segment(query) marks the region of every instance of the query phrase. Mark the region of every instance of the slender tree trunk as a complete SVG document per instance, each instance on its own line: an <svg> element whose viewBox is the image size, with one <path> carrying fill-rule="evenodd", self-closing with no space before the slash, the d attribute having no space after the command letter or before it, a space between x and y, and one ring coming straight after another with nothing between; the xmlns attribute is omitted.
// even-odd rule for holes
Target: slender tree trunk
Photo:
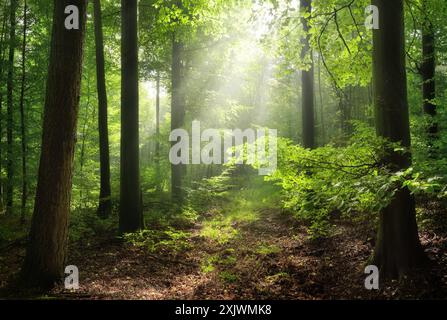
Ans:
<svg viewBox="0 0 447 320"><path fill-rule="evenodd" d="M160 138L161 140L160 133L160 80L161 82L160 75L160 71L157 71L156 86L156 133L155 154L156 169L157 181L157 190L160 191L161 189L161 185L160 160Z"/></svg>
<svg viewBox="0 0 447 320"><path fill-rule="evenodd" d="M108 128L108 114L107 95L105 77L104 41L103 40L101 5L100 0L94 0L94 15L95 33L96 55L97 82L98 100L98 123L99 133L100 155L100 174L101 180L99 204L97 213L102 218L106 218L110 216L112 207L111 196L110 173L109 145Z"/></svg>
<svg viewBox="0 0 447 320"><path fill-rule="evenodd" d="M53 286L55 282L62 279L66 255L66 246L72 182L73 162L76 139L76 131L79 102L83 52L83 43L85 31L87 0L54 0L53 25L51 48L44 115L42 143L42 147L34 211L29 239L29 244L21 274L21 278L24 286L47 288ZM68 30L64 28L65 8L69 5L74 5L79 8L80 30Z"/></svg>
<svg viewBox="0 0 447 320"><path fill-rule="evenodd" d="M85 164L86 144L89 128L89 120L94 118L96 111L94 107L95 106L91 106L91 83L90 85L91 77L91 70L87 68L87 74L86 78L87 84L87 91L85 95L87 99L85 107L85 113L82 126L81 136L82 138L81 143L79 160L80 166L80 170L79 174L81 179L80 181L79 196L81 203L81 208L85 207L86 200L88 196L88 190L85 186L84 168ZM84 196L84 190L86 190L87 196ZM92 114L89 113L92 112Z"/></svg>
<svg viewBox="0 0 447 320"><path fill-rule="evenodd" d="M180 128L184 125L185 107L182 84L182 60L183 44L177 39L174 33L172 43L172 88L171 111L171 130L173 131ZM171 189L173 202L178 205L181 205L183 201L182 183L182 179L184 168L183 164L175 165L171 164ZM172 142L173 146L176 142Z"/></svg>
<svg viewBox="0 0 447 320"><path fill-rule="evenodd" d="M3 137L3 87L0 87L0 214L4 214L4 201L3 196L4 198L3 187L3 173L2 175L3 159L2 147ZM5 59L4 52L4 46L6 38L6 27L7 5L5 4L3 11L2 28L0 37L0 83L3 83L3 71L4 57Z"/></svg>
<svg viewBox="0 0 447 320"><path fill-rule="evenodd" d="M420 70L420 73L422 77L423 86L423 107L424 113L430 117L431 122L427 129L427 132L429 136L429 142L432 146L433 141L436 137L438 132L438 125L434 118L437 113L435 100L436 96L435 69L436 65L435 56L435 35L432 23L426 17L425 19L422 32L422 62ZM427 12L427 7L426 0L423 1L424 12Z"/></svg>
<svg viewBox="0 0 447 320"><path fill-rule="evenodd" d="M121 125L121 179L120 220L119 224L121 233L135 232L141 228L142 214L140 191L139 160L139 107L138 84L138 69L137 0L121 0L122 22L122 60Z"/></svg>
<svg viewBox="0 0 447 320"><path fill-rule="evenodd" d="M411 144L410 137L405 58L404 19L403 0L374 0L373 4L379 7L380 15L380 29L373 31L373 72L377 134L394 142L401 142L403 146L409 148ZM397 184L399 189L389 205L380 212L380 223L373 263L378 266L382 275L389 276L394 278L406 274L410 269L420 266L424 256L420 243L415 215L415 200L407 188ZM411 163L411 156L408 152L404 154L393 150L388 150L388 154L383 160L390 170L399 171L409 167Z"/></svg>
<svg viewBox="0 0 447 320"><path fill-rule="evenodd" d="M16 31L16 13L18 5L18 0L11 0L10 15L10 37L9 41L10 45L9 50L8 71L7 88L7 180L6 201L7 213L11 213L13 205L13 180L14 176L13 155L13 128L14 124L13 113L13 99L14 67L14 61L16 41L15 33Z"/></svg>
<svg viewBox="0 0 447 320"><path fill-rule="evenodd" d="M303 29L306 35L302 40L303 45L302 56L301 54L302 59L309 59L310 63L309 70L302 70L302 125L303 147L312 149L315 148L315 121L314 98L314 66L312 52L309 41L310 39L309 30L310 30L308 18L301 18ZM312 10L312 0L300 0L300 9L302 13L305 12L310 13Z"/></svg>
<svg viewBox="0 0 447 320"><path fill-rule="evenodd" d="M320 101L321 124L322 136L322 144L325 145L326 143L326 130L324 112L324 104L322 87L321 74L321 58L319 55L318 64L318 86Z"/></svg>
<svg viewBox="0 0 447 320"><path fill-rule="evenodd" d="M155 156L155 160L158 166L159 165L160 149L160 73L158 70L157 74L156 83L156 135Z"/></svg>
<svg viewBox="0 0 447 320"><path fill-rule="evenodd" d="M25 93L26 75L26 44L27 36L26 34L28 25L27 14L28 7L27 6L27 0L24 0L23 27L22 57L22 65L21 63L22 71L21 87L20 98L20 112L21 132L22 166L22 186L21 209L21 221L24 225L26 214L26 206L28 190L27 189L27 146L25 122L24 97Z"/></svg>

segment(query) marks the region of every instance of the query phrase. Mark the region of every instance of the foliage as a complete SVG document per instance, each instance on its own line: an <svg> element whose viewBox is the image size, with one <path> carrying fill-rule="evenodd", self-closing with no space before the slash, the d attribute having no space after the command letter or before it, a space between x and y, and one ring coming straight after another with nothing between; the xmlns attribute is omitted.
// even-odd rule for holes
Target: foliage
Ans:
<svg viewBox="0 0 447 320"><path fill-rule="evenodd" d="M164 230L152 230L148 229L135 233L123 235L125 240L135 246L145 248L149 253L175 254L185 250L190 247L188 240L190 238L190 234L186 232L180 231L170 227Z"/></svg>
<svg viewBox="0 0 447 320"><path fill-rule="evenodd" d="M383 141L377 139L371 129L357 124L357 131L348 146L341 148L329 145L315 150L307 150L284 139L279 140L278 154L279 160L279 168L268 180L275 181L282 187L284 195L284 207L292 211L296 217L310 223L309 232L311 237L327 236L331 229L331 218L340 213L343 217L364 220L374 220L375 214L388 203L392 197L394 185L389 176L382 171L378 166L380 155L383 151Z"/></svg>

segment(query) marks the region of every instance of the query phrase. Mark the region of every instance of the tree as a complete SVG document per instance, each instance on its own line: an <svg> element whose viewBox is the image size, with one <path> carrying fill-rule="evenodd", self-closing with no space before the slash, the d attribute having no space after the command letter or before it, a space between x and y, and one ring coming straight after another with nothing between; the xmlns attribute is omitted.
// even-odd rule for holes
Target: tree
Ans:
<svg viewBox="0 0 447 320"><path fill-rule="evenodd" d="M27 195L28 191L27 184L27 145L26 138L25 115L24 105L26 78L26 52L27 30L28 25L27 12L28 9L27 4L27 0L24 0L23 17L23 28L22 55L21 68L22 76L21 80L20 101L20 112L21 134L22 168L22 187L21 210L21 220L23 224L25 222L26 210Z"/></svg>
<svg viewBox="0 0 447 320"><path fill-rule="evenodd" d="M312 0L300 0L300 9L302 16L301 20L305 34L302 40L303 49L302 50L301 57L303 60L310 59L308 70L302 70L302 131L303 147L313 149L315 146L315 132L314 87L314 66L311 48L310 47L309 23L308 18L304 15L312 13Z"/></svg>
<svg viewBox="0 0 447 320"><path fill-rule="evenodd" d="M26 286L47 288L52 286L63 274L66 252L66 247L74 153L79 102L83 52L83 43L85 31L87 0L54 0L53 27L43 124L42 145L35 204L28 246L24 263L21 273L21 278ZM80 29L69 30L64 27L65 15L64 11L67 5L74 5L79 9Z"/></svg>
<svg viewBox="0 0 447 320"><path fill-rule="evenodd" d="M3 19L1 32L0 37L0 82L3 82L3 75L4 53L4 47L7 31L6 26L7 7L5 3L3 10ZM0 213L4 213L3 184L3 176L2 171L3 163L2 152L3 130L3 125L0 116ZM0 115L2 114L3 106L3 91L0 86Z"/></svg>
<svg viewBox="0 0 447 320"><path fill-rule="evenodd" d="M94 19L95 37L96 59L97 80L98 102L98 119L99 137L100 159L100 195L98 211L98 215L103 218L107 218L111 213L111 209L112 205L111 200L110 171L109 146L108 127L107 94L105 80L105 68L104 49L102 25L101 3L100 0L94 0Z"/></svg>
<svg viewBox="0 0 447 320"><path fill-rule="evenodd" d="M411 144L410 137L405 60L405 45L403 0L374 0L373 4L379 8L380 14L380 29L373 31L373 77L375 92L375 106L377 134L393 142L400 142L404 148L409 148ZM415 215L415 200L408 189L401 185L397 185L395 194L390 204L383 209L380 214L380 222L373 263L378 266L383 275L394 277L403 275L413 268L420 266L424 259L424 255L418 236L418 230ZM411 163L411 156L408 151L404 153L392 150L387 150L387 154L382 161L392 171L396 172L407 169Z"/></svg>
<svg viewBox="0 0 447 320"><path fill-rule="evenodd" d="M155 157L157 172L157 180L160 176L160 84L161 80L160 71L157 71L156 80L156 136L155 153ZM160 184L158 182L157 184L157 188L160 188Z"/></svg>
<svg viewBox="0 0 447 320"><path fill-rule="evenodd" d="M7 85L7 180L6 201L7 213L11 213L13 204L13 179L14 175L13 154L13 128L14 124L13 113L13 102L14 66L16 39L15 35L16 31L16 13L18 5L18 0L11 0L10 13L10 24L9 47L8 72Z"/></svg>
<svg viewBox="0 0 447 320"><path fill-rule="evenodd" d="M432 117L435 117L437 113L435 100L436 96L435 69L436 64L435 57L436 59L435 44L435 32L433 23L430 21L429 12L428 0L423 0L422 7L424 18L423 16L422 35L422 63L420 69L420 73L422 78L423 104L424 113L431 117L431 123L428 128L429 139L432 140L438 134L438 126ZM431 144L433 141L430 141Z"/></svg>
<svg viewBox="0 0 447 320"><path fill-rule="evenodd" d="M138 65L137 4L137 0L122 0L121 5L122 21L121 68L122 77L121 96L121 177L120 220L119 225L121 233L135 232L142 227L142 211L140 191L139 160L139 107L138 84Z"/></svg>
<svg viewBox="0 0 447 320"><path fill-rule="evenodd" d="M181 128L184 124L185 112L185 104L182 85L182 67L183 63L182 61L183 43L177 38L174 32L172 42L172 58L171 77L172 87L171 110L171 131ZM183 199L182 190L182 177L184 169L184 165L180 164L171 164L171 185L172 199L176 204L181 205ZM174 145L175 141L171 143Z"/></svg>

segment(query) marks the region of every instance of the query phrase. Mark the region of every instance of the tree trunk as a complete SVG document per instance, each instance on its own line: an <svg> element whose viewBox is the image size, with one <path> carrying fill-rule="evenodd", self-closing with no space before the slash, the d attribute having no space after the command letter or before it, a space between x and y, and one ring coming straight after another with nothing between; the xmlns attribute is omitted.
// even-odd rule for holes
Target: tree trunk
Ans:
<svg viewBox="0 0 447 320"><path fill-rule="evenodd" d="M161 191L161 182L160 161L160 138L161 140L160 133L160 80L161 82L160 75L160 71L157 71L156 86L156 132L155 153L156 172L157 180L157 191Z"/></svg>
<svg viewBox="0 0 447 320"><path fill-rule="evenodd" d="M420 72L423 84L423 107L424 113L431 117L431 122L427 130L429 138L429 142L432 146L433 141L436 137L438 132L438 125L434 118L437 113L435 100L436 96L435 69L436 64L435 59L435 35L433 26L427 18L424 22L422 33L422 62ZM423 1L424 12L427 12L426 1Z"/></svg>
<svg viewBox="0 0 447 320"><path fill-rule="evenodd" d="M302 70L302 125L303 147L312 149L315 148L315 121L314 98L314 66L312 52L309 41L310 37L309 32L309 23L308 18L303 17L301 20L302 21L303 29L306 35L302 40L303 48L301 56L302 59L310 59L310 65L308 70ZM303 15L305 11L309 14L312 10L312 0L300 0L300 10Z"/></svg>
<svg viewBox="0 0 447 320"><path fill-rule="evenodd" d="M13 205L13 179L14 175L13 156L13 128L14 124L13 115L13 93L14 71L14 60L16 41L15 33L16 31L16 13L18 5L18 0L11 0L10 15L10 37L9 41L10 45L9 50L8 69L7 90L7 180L6 201L7 213L11 213Z"/></svg>
<svg viewBox="0 0 447 320"><path fill-rule="evenodd" d="M22 69L21 89L20 96L20 111L21 133L21 140L22 162L22 186L21 209L21 221L24 225L26 216L26 211L27 193L28 195L27 186L27 143L26 136L25 119L24 100L26 77L26 42L27 38L26 34L27 30L27 11L28 9L27 4L27 0L24 0L23 27L22 57L21 65Z"/></svg>
<svg viewBox="0 0 447 320"><path fill-rule="evenodd" d="M87 0L54 0L53 25L52 37L43 125L42 146L34 211L29 239L29 244L21 274L24 286L47 288L53 286L63 275L66 253L66 241L67 241L74 153L76 140L76 131L80 91L83 51L83 43L85 31ZM74 5L78 7L80 14L80 30L68 30L64 28L65 8L69 5Z"/></svg>
<svg viewBox="0 0 447 320"><path fill-rule="evenodd" d="M173 35L172 50L172 88L171 111L171 130L173 131L180 128L184 125L185 109L185 104L182 85L182 58L183 44L177 39L175 34ZM181 205L183 201L182 182L182 178L184 167L182 164L176 165L171 164L171 189L173 202L178 205ZM172 142L173 146L177 142Z"/></svg>
<svg viewBox="0 0 447 320"><path fill-rule="evenodd" d="M1 86L0 88L0 214L4 214L4 202L3 195L4 197L3 188L3 177L2 172L3 162L2 153L3 131L2 115L3 107L3 91ZM6 35L6 25L7 7L6 3L3 9L2 24L2 28L0 36L0 82L3 82L3 65L5 56L4 55L4 47Z"/></svg>
<svg viewBox="0 0 447 320"><path fill-rule="evenodd" d="M318 86L320 101L320 113L321 113L320 117L321 121L322 139L322 145L326 145L326 129L324 113L324 104L322 87L321 72L321 58L319 55L318 64Z"/></svg>
<svg viewBox="0 0 447 320"><path fill-rule="evenodd" d="M156 83L156 134L155 155L155 159L157 166L159 165L160 149L160 73L158 70L157 74Z"/></svg>
<svg viewBox="0 0 447 320"><path fill-rule="evenodd" d="M84 93L87 98L85 106L85 112L82 126L81 137L82 137L81 142L79 161L80 165L79 176L80 176L79 197L81 202L80 207L85 209L89 191L88 193L88 188L85 188L84 166L85 166L86 143L89 129L89 120L93 118L95 114L95 108L91 104L90 98L91 96L91 70L89 67L87 70L87 74L84 78L87 82L87 92ZM86 190L87 195L84 197L84 190ZM89 113L93 110L92 114Z"/></svg>
<svg viewBox="0 0 447 320"><path fill-rule="evenodd" d="M140 200L139 154L139 107L138 84L138 66L137 23L137 0L121 0L122 22L122 41L121 52L122 56L121 115L121 182L120 215L119 228L121 233L125 233L134 232L141 229L141 219L142 211Z"/></svg>
<svg viewBox="0 0 447 320"><path fill-rule="evenodd" d="M97 84L98 98L98 120L99 136L100 158L100 193L98 210L97 212L99 217L106 218L110 216L112 207L111 198L110 171L109 146L108 127L108 114L107 95L105 79L105 70L104 47L102 25L101 5L100 0L94 0L94 21L95 35L96 57Z"/></svg>
<svg viewBox="0 0 447 320"><path fill-rule="evenodd" d="M375 106L377 135L394 142L400 142L405 147L409 148L411 144L410 138L405 59L404 21L403 0L374 0L373 4L379 7L380 15L380 29L373 31L373 41L374 45L373 56L373 78L375 89ZM397 185L398 190L390 204L380 212L380 223L373 263L378 266L382 275L394 278L406 274L410 269L420 266L423 261L424 254L420 244L415 216L415 200L407 188ZM411 156L408 152L405 154L388 149L388 154L383 160L390 170L399 171L409 167L411 163Z"/></svg>

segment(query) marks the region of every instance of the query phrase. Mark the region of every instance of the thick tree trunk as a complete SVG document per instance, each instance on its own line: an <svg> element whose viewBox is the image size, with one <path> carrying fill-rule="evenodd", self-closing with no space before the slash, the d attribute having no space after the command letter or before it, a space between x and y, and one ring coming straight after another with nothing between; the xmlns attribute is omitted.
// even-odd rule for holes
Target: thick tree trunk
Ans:
<svg viewBox="0 0 447 320"><path fill-rule="evenodd" d="M27 184L27 142L26 137L25 118L24 101L26 78L26 46L27 34L26 36L28 22L27 17L27 0L24 0L23 27L22 57L21 65L22 71L21 87L20 96L20 111L21 133L21 140L22 162L22 186L21 209L21 222L25 224L26 211L27 193L28 195Z"/></svg>
<svg viewBox="0 0 447 320"><path fill-rule="evenodd" d="M183 45L174 34L172 45L172 88L171 111L171 130L179 129L184 125L185 109L185 104L182 85L182 57ZM181 205L183 201L182 182L182 177L184 169L184 165L181 164L177 165L171 164L171 189L173 202L178 205ZM173 146L176 142L172 142Z"/></svg>
<svg viewBox="0 0 447 320"><path fill-rule="evenodd" d="M13 128L14 124L13 113L13 99L14 67L14 61L16 41L15 33L16 31L16 13L18 5L18 0L11 0L10 13L10 36L9 41L10 45L9 50L8 68L7 91L7 180L6 201L7 213L11 213L13 205L13 179L14 175L13 154Z"/></svg>
<svg viewBox="0 0 447 320"><path fill-rule="evenodd" d="M411 144L410 138L405 61L404 19L403 0L374 0L373 4L379 7L380 15L380 30L374 30L373 39L374 43L373 58L373 77L375 89L375 105L377 134L394 142L401 142L403 146L409 148ZM380 223L373 263L378 266L382 275L393 277L402 276L411 269L419 266L423 261L424 254L420 244L415 214L415 200L407 188L397 185L399 189L391 202L380 214ZM410 166L411 162L411 155L388 150L388 154L383 161L392 171L399 171Z"/></svg>
<svg viewBox="0 0 447 320"><path fill-rule="evenodd" d="M301 56L302 59L310 59L310 66L308 70L302 70L302 125L303 147L312 149L315 148L315 121L314 98L314 66L312 52L309 41L310 37L309 32L309 23L308 19L303 17L301 20L302 21L303 29L306 35L302 40L303 48ZM312 12L312 0L300 0L300 8L301 12Z"/></svg>
<svg viewBox="0 0 447 320"><path fill-rule="evenodd" d="M51 286L63 276L66 253L66 246L69 216L74 152L76 140L76 131L79 103L83 50L83 43L85 31L87 0L54 0L53 25L52 38L45 106L44 112L42 146L34 211L29 239L29 244L21 274L23 285L27 286L47 288ZM67 5L74 5L79 8L80 30L67 30L64 26L65 15L64 10Z"/></svg>
<svg viewBox="0 0 447 320"><path fill-rule="evenodd" d="M105 79L105 70L104 47L102 25L101 5L100 0L94 0L94 15L95 35L96 57L97 82L98 100L98 120L99 136L100 158L100 194L98 211L97 212L99 217L106 218L110 216L112 207L111 196L110 173L109 143L108 130L108 114L107 95Z"/></svg>
<svg viewBox="0 0 447 320"><path fill-rule="evenodd" d="M121 117L121 179L120 218L119 225L121 233L134 232L141 229L142 211L140 199L139 152L139 106L138 83L138 60L137 29L137 0L121 0L122 22L122 44L121 51L122 56Z"/></svg>

